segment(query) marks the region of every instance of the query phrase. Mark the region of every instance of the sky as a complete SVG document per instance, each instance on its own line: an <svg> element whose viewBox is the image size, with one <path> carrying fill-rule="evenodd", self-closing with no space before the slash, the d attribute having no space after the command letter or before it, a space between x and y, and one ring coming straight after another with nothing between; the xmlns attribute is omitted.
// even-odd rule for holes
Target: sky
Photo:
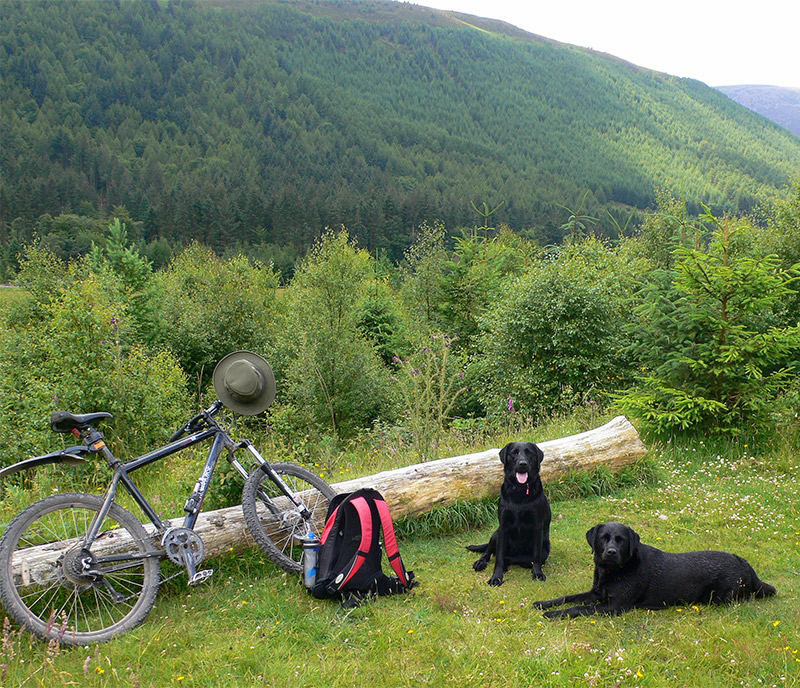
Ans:
<svg viewBox="0 0 800 688"><path fill-rule="evenodd" d="M796 0L724 0L414 0L414 4L502 20L535 34L608 53L638 65L677 76L697 79L711 86L758 84L800 88L800 1Z"/></svg>

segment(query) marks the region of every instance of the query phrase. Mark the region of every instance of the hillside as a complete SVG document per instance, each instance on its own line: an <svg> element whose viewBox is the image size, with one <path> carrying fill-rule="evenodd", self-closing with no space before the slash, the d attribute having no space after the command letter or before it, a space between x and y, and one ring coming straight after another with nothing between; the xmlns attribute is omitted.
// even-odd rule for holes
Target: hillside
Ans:
<svg viewBox="0 0 800 688"><path fill-rule="evenodd" d="M724 93L741 105L760 114L783 127L796 135L800 137L800 88L791 88L763 85L734 85L718 87L718 90Z"/></svg>
<svg viewBox="0 0 800 688"><path fill-rule="evenodd" d="M745 209L785 184L800 166L800 140L701 83L649 71L609 56L531 35L506 24L394 2L231 0L94 2L89 0L11 2L2 0L0 115L3 131L0 221L18 241L29 237L42 214L102 215L121 205L141 224L141 240L182 243L194 237L219 249L239 242L306 247L325 225L345 224L366 246L399 257L418 223L442 218L450 229L479 223L471 202L503 205L492 219L547 242L560 239L560 226L588 189L586 211L601 219L600 230L613 231L612 215L623 225L631 209L649 207L658 187L669 187L695 204L708 203L717 211Z"/></svg>

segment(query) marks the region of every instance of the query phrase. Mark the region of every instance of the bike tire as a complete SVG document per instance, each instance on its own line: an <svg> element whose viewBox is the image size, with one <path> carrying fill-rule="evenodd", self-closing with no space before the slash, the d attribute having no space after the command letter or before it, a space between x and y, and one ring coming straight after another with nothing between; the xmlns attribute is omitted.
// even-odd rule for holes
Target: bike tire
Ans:
<svg viewBox="0 0 800 688"><path fill-rule="evenodd" d="M242 499L243 515L249 532L259 546L274 563L289 573L300 573L302 569L302 539L312 530L318 538L324 527L328 506L336 493L323 479L307 469L291 463L279 462L270 465L279 474L295 496L299 497L312 514L311 520L304 520L267 474L258 467L251 473L245 484ZM264 496L268 496L281 511L274 515L264 504Z"/></svg>
<svg viewBox="0 0 800 688"><path fill-rule="evenodd" d="M23 627L35 635L67 645L85 645L106 641L137 626L153 608L160 581L160 560L154 557L114 562L106 566L104 574L92 577L81 570L81 562L87 557L93 558L99 553L106 555L137 555L153 550L150 538L141 523L129 512L117 504L112 505L89 551L81 550L80 543L92 519L102 507L103 501L95 496L82 493L65 493L51 496L34 503L18 515L9 525L0 541L0 597L9 615ZM55 542L66 542L66 547L52 547Z"/></svg>

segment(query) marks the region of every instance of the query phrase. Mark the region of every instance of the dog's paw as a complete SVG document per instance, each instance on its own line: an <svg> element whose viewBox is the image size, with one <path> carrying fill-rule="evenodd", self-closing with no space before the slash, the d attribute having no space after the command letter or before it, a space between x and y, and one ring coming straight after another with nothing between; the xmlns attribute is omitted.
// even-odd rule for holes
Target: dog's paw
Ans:
<svg viewBox="0 0 800 688"><path fill-rule="evenodd" d="M537 571L533 570L532 575L533 579L536 580L545 581L546 579L546 575L541 571Z"/></svg>
<svg viewBox="0 0 800 688"><path fill-rule="evenodd" d="M562 610L553 610L544 612L543 616L548 619L552 619L561 618L563 615Z"/></svg>
<svg viewBox="0 0 800 688"><path fill-rule="evenodd" d="M484 571L487 566L487 561L483 559L479 559L473 563L473 569L476 571Z"/></svg>
<svg viewBox="0 0 800 688"><path fill-rule="evenodd" d="M489 585L497 587L502 585L505 579L501 576L493 576L489 579L488 583Z"/></svg>
<svg viewBox="0 0 800 688"><path fill-rule="evenodd" d="M548 608L549 605L546 604L546 601L535 601L531 603L533 608L540 609L540 610Z"/></svg>

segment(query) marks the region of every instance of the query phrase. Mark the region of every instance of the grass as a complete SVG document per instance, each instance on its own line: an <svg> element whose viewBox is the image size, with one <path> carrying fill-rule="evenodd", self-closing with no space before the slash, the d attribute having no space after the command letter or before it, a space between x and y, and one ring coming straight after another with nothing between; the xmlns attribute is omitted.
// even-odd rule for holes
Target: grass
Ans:
<svg viewBox="0 0 800 688"><path fill-rule="evenodd" d="M461 505L430 515L416 525L399 524L401 552L408 568L413 569L422 584L408 595L380 599L344 613L336 602L316 600L306 593L297 578L279 571L256 551L211 561L217 572L205 587L188 589L182 577L164 584L152 614L136 630L98 647L63 649L33 639L5 623L0 656L2 686L193 686L198 687L279 686L349 687L355 685L400 686L624 686L659 687L800 686L800 465L792 446L776 446L758 452L733 444L710 446L699 442L655 448L645 469L627 480L578 478L547 487L553 500L552 554L545 567L547 582L534 582L526 570L512 567L500 589L487 586L488 572L475 573L464 545L487 540L493 527L493 504ZM762 578L778 588L778 597L722 607L692 606L655 612L635 611L622 616L546 621L530 603L591 587L592 563L584 532L595 523L611 519L625 521L640 533L643 541L672 552L710 548L734 551L748 559Z"/></svg>

